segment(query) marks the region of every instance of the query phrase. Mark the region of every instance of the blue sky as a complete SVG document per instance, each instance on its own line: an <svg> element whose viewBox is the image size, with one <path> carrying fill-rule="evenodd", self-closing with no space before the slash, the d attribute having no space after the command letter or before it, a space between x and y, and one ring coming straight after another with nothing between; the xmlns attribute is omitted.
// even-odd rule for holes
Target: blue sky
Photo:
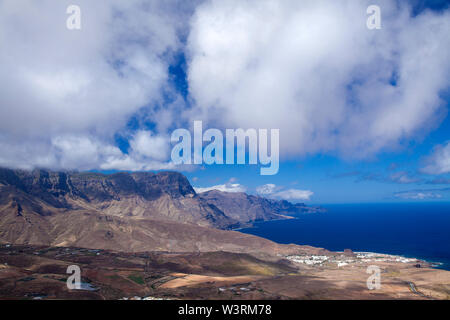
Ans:
<svg viewBox="0 0 450 320"><path fill-rule="evenodd" d="M205 187L230 183L231 178L235 178L231 183L238 183L247 188L249 192L257 194L257 187L266 184L274 184L288 188L297 188L314 190L314 195L307 203L344 203L377 202L442 201L450 201L450 174L438 176L425 174L420 170L426 155L431 154L435 146L450 140L450 117L445 116L441 123L418 141L410 141L397 150L389 152L382 152L366 160L343 160L338 157L320 154L311 156L304 156L297 160L281 161L279 174L267 177L259 175L259 167L246 165L238 166L203 166L201 170L193 172L184 172L196 186ZM188 98L188 84L186 80L186 61L183 54L176 65L171 67L173 80L186 99ZM413 14L418 15L428 9L438 12L443 12L448 9L449 2L444 0L432 0L428 1L412 0ZM450 102L450 91L443 90L440 94L448 109ZM424 198L414 198L417 194L424 193ZM403 183L398 177L407 177Z"/></svg>
<svg viewBox="0 0 450 320"><path fill-rule="evenodd" d="M204 187L224 184L228 183L231 177L235 177L237 181L232 181L247 187L249 192L256 194L255 190L258 186L271 183L288 188L304 189L313 190L314 196L305 203L324 204L341 203L382 202L439 201L450 201L450 175L446 174L437 176L421 173L421 164L426 155L430 154L436 144L447 141L449 136L450 119L446 118L440 127L429 134L424 141L414 144L396 152L382 153L371 159L362 161L343 160L336 157L323 155L307 156L295 161L281 161L279 174L272 176L259 176L259 166L205 166L200 170L184 172L195 186ZM424 198L415 198L395 196L402 193L425 193ZM411 181L403 183L393 178L396 173L408 177ZM426 195L431 193L440 195L442 197L434 198ZM438 177L443 180L449 179L443 183L438 183Z"/></svg>
<svg viewBox="0 0 450 320"><path fill-rule="evenodd" d="M68 30L66 8L74 1L42 2L5 0L0 5L0 62L0 166L25 169L40 168L103 172L181 170L199 191L214 188L229 191L240 191L297 202L324 203L437 201L450 201L450 119L447 115L450 100L450 11L448 1L434 0L321 1L228 0L164 1L153 0L107 1L96 3L86 0L75 1L82 13L81 30ZM191 130L194 120L202 120L205 128L280 129L280 168L277 175L260 176L260 165L227 165L177 166L171 160L170 134L177 128ZM367 7L373 4L380 6L382 29L370 30L366 27Z"/></svg>

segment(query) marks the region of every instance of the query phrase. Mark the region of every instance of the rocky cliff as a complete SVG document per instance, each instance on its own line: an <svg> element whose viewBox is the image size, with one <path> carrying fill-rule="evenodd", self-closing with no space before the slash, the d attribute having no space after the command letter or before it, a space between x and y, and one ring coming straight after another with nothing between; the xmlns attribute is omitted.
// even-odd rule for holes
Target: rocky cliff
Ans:
<svg viewBox="0 0 450 320"><path fill-rule="evenodd" d="M42 170L29 171L0 169L0 242L20 244L71 246L128 251L210 251L221 250L239 252L259 251L263 248L270 248L273 252L290 249L267 240L235 232L224 231L216 229L228 229L245 225L254 221L276 219L294 210L289 205L243 194L231 194L216 192L198 195L184 175L174 172L148 173L117 173L108 175L97 173L53 172Z"/></svg>
<svg viewBox="0 0 450 320"><path fill-rule="evenodd" d="M102 214L120 217L151 218L156 220L173 221L226 229L239 224L239 222L225 215L222 211L211 205L203 198L198 197L187 179L181 174L176 172L146 173L117 173L109 175L97 173L74 173L50 172L43 170L35 170L31 172L18 170L0 169L0 185L3 185L0 197L1 204L8 200L8 196L15 195L16 202L21 203L18 199L26 198L35 200L32 210L41 215L48 215L47 209L52 208L71 210L78 210L83 209L100 211Z"/></svg>

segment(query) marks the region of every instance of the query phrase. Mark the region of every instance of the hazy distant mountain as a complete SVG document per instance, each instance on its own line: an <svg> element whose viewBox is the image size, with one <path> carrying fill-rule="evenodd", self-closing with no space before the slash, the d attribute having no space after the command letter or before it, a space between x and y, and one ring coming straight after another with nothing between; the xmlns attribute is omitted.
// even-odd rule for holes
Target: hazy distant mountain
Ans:
<svg viewBox="0 0 450 320"><path fill-rule="evenodd" d="M215 190L199 193L199 197L218 208L225 213L225 215L231 218L244 223L249 222L262 221L287 218L286 216L307 213L319 212L323 209L315 207L309 207L302 203L293 204L285 200L276 200L245 194L247 193L232 193Z"/></svg>

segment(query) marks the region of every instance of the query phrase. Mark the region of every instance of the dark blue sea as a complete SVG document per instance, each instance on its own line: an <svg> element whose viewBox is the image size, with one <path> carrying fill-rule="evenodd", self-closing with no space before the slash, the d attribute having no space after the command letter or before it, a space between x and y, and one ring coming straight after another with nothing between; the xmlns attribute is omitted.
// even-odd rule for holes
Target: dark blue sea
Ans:
<svg viewBox="0 0 450 320"><path fill-rule="evenodd" d="M259 236L284 244L292 243L320 247L335 251L341 251L348 248L354 251L364 251L393 254L416 258L432 262L444 263L439 267L450 271L450 203L415 203L413 204L370 204L330 205L322 206L328 211L323 213L305 214L296 216L297 219L272 221L257 223L255 227L239 230L243 232Z"/></svg>

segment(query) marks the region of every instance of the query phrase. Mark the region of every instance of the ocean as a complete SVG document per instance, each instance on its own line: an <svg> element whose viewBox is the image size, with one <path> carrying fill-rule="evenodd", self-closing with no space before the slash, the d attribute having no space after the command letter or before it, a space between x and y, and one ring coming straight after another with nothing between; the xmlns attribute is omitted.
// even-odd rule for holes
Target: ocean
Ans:
<svg viewBox="0 0 450 320"><path fill-rule="evenodd" d="M353 204L323 205L328 212L297 215L296 219L262 222L258 223L252 228L242 229L238 231L263 237L279 243L290 243L320 247L334 251L342 251L346 249L400 255L407 257L412 257L432 262L443 263L439 268L450 270L450 203L433 203L377 204Z"/></svg>

